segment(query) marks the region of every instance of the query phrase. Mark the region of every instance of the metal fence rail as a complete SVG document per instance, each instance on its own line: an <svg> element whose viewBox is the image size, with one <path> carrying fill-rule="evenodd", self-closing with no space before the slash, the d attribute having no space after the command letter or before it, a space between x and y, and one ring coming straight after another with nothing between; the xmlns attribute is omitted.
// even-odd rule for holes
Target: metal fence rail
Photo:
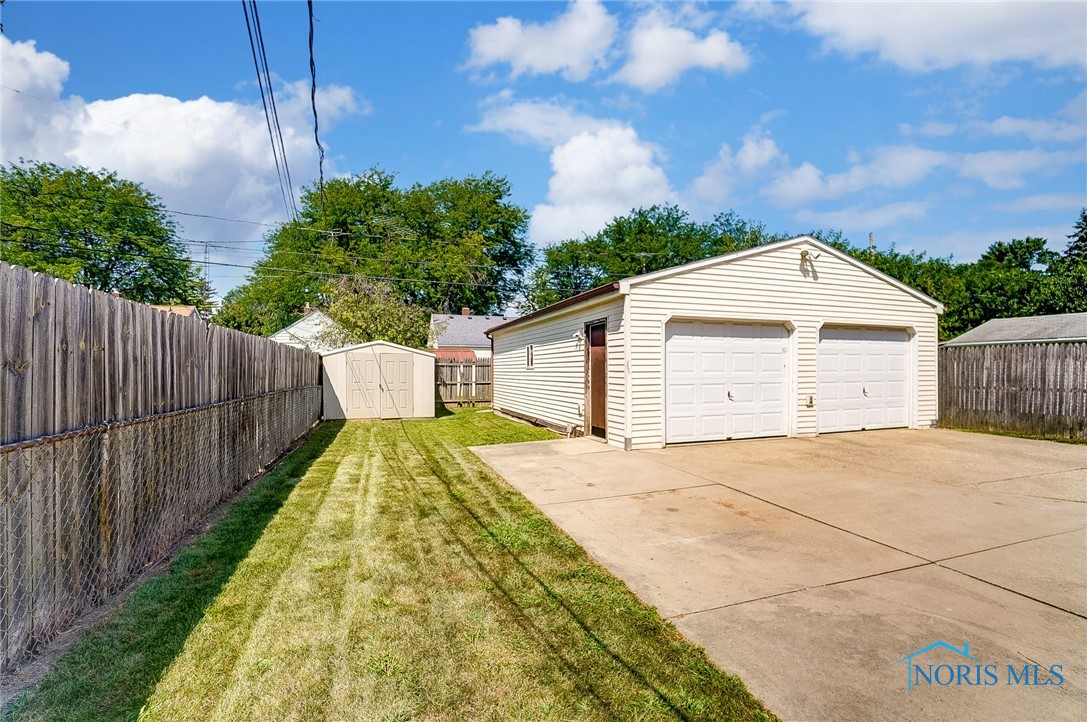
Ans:
<svg viewBox="0 0 1087 722"><path fill-rule="evenodd" d="M321 413L318 355L208 324L197 318L182 318L0 262L0 673L10 672L93 607L161 558L218 503L229 498L313 427Z"/></svg>
<svg viewBox="0 0 1087 722"><path fill-rule="evenodd" d="M999 431L1073 438L1087 438L1087 343L1034 343L942 347L939 352L939 416L942 425L987 431Z"/></svg>
<svg viewBox="0 0 1087 722"><path fill-rule="evenodd" d="M444 403L461 405L465 404L490 403L492 399L492 359L478 359L474 361L461 361L445 359L438 359L435 366L438 398Z"/></svg>

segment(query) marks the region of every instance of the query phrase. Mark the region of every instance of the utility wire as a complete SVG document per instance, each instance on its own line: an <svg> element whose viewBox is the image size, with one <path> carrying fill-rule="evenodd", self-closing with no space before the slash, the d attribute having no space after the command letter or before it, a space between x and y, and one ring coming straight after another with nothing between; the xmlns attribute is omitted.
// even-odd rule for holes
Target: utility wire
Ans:
<svg viewBox="0 0 1087 722"><path fill-rule="evenodd" d="M319 139L319 127L316 100L317 83L316 78L316 70L314 54L314 27L313 4L312 0L307 0L309 27L308 43L311 80L310 96L314 123L314 139L319 152L319 185L321 201L322 217L325 218L325 199L323 165L325 157L325 151Z"/></svg>
<svg viewBox="0 0 1087 722"><path fill-rule="evenodd" d="M355 278L372 281L400 282L447 286L482 287L493 288L495 284L491 282L449 281L449 280L372 275L274 267L257 264L242 264L213 261L209 261L208 265L220 267L245 269L256 274L267 272L333 278ZM87 247L74 247L69 244L36 240L29 242L14 238L0 238L5 242L36 247L48 247L62 249L73 254L84 253L193 264L193 259L162 254ZM75 234L69 231L49 229L0 221L0 227L39 232L62 237ZM161 240L146 236L106 234L94 234L99 238L119 239L128 241L143 240ZM559 292L577 292L583 289L557 288L548 289Z"/></svg>
<svg viewBox="0 0 1087 722"><path fill-rule="evenodd" d="M265 83L269 97L269 104L275 129L287 184L288 195L293 213L293 218L297 218L298 214L293 188L293 181L290 173L281 126L278 116L278 111L275 99L272 80L256 0L250 0L250 5L254 21L260 54L264 71Z"/></svg>
<svg viewBox="0 0 1087 722"><path fill-rule="evenodd" d="M289 218L294 218L293 205L293 200L289 200L289 195L293 195L293 191L288 190L281 164L272 122L272 116L269 110L260 62L260 56L254 34L254 29L251 23L247 0L242 0L243 10L255 69L270 141L282 198L286 212Z"/></svg>

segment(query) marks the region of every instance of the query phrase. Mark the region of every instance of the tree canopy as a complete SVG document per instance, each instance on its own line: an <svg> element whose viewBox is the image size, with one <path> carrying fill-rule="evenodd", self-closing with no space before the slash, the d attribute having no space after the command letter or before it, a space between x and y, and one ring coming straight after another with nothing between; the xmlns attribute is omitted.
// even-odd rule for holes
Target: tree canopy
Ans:
<svg viewBox="0 0 1087 722"><path fill-rule="evenodd" d="M125 298L145 303L203 304L209 288L178 239L176 225L158 198L137 183L119 178L116 173L58 166L53 163L22 163L0 166L0 260L104 291L118 290Z"/></svg>
<svg viewBox="0 0 1087 722"><path fill-rule="evenodd" d="M312 185L304 190L299 218L274 230L266 237L266 251L245 284L228 294L216 320L228 326L267 335L299 318L305 302L324 307L331 302L330 282L349 277L386 287L406 305L437 311L468 307L479 313L501 312L522 294L524 276L533 259L533 250L525 239L528 212L509 201L510 186L507 180L490 173L399 188L394 175L375 168L367 173L328 181L322 190Z"/></svg>
<svg viewBox="0 0 1087 722"><path fill-rule="evenodd" d="M1087 311L1087 210L1083 210L1064 253L1050 250L1045 239L1033 238L994 241L975 263L956 263L952 257L933 257L921 252L902 252L893 247L872 252L865 246L854 246L838 231L813 230L809 234L944 303L946 309L940 320L941 339L954 337L992 318ZM544 248L526 292L523 309L532 310L609 281L773 242L796 234L768 233L763 224L739 218L734 212L722 213L707 222L694 222L685 211L675 206L651 206L614 219L597 234L560 242Z"/></svg>

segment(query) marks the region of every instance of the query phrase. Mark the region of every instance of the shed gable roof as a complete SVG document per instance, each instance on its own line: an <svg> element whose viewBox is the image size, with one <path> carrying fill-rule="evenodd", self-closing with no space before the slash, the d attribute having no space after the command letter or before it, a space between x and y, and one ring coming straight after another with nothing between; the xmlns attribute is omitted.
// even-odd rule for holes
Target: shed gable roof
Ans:
<svg viewBox="0 0 1087 722"><path fill-rule="evenodd" d="M978 345L1087 340L1087 313L1078 313L1023 317L992 319L942 345L948 346Z"/></svg>
<svg viewBox="0 0 1087 722"><path fill-rule="evenodd" d="M374 347L389 347L395 350L409 352L428 357L435 358L434 354L430 352L412 348L388 341L379 340L352 345L339 348L321 353L322 358L346 352L351 351Z"/></svg>

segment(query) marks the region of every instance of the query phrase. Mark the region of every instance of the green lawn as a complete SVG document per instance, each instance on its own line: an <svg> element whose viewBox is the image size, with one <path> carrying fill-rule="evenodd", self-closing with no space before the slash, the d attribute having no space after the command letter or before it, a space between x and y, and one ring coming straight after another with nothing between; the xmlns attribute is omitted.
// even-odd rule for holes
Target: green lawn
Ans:
<svg viewBox="0 0 1087 722"><path fill-rule="evenodd" d="M180 556L166 574L145 584L113 619L92 631L12 713L19 720L414 720L772 719L737 679L719 672L704 656L559 530L515 490L488 470L466 446L554 438L547 432L471 409L431 420L339 423L322 425L301 449L268 475L208 535Z"/></svg>

